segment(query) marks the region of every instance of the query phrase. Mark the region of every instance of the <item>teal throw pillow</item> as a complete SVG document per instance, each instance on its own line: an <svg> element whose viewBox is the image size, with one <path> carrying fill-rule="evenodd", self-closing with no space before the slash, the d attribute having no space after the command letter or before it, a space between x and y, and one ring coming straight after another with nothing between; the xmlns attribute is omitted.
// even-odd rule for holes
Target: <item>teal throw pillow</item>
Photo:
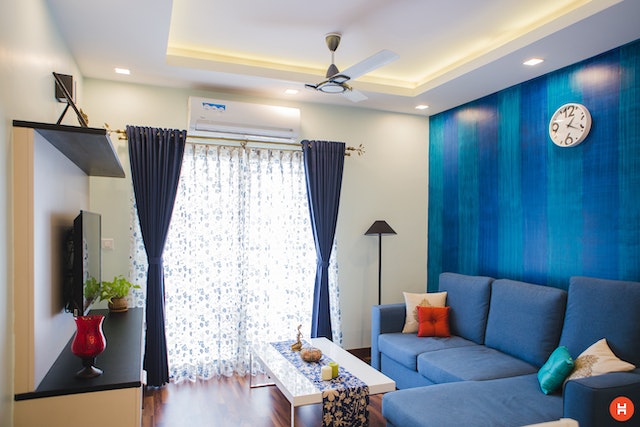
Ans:
<svg viewBox="0 0 640 427"><path fill-rule="evenodd" d="M538 372L537 377L542 391L546 394L552 393L559 389L567 376L571 373L574 367L574 362L566 346L561 346L554 350L548 359Z"/></svg>

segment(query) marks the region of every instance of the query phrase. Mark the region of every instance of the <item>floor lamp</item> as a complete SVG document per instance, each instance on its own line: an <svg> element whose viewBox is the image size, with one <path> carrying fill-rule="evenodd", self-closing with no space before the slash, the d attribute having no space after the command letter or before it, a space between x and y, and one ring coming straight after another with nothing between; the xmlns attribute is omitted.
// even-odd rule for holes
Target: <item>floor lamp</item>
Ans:
<svg viewBox="0 0 640 427"><path fill-rule="evenodd" d="M382 254L382 235L393 235L397 234L389 225L386 221L382 220L376 220L365 233L365 235L378 235L379 241L378 248L379 246L379 257L378 280L378 305L382 304L381 303L381 276Z"/></svg>

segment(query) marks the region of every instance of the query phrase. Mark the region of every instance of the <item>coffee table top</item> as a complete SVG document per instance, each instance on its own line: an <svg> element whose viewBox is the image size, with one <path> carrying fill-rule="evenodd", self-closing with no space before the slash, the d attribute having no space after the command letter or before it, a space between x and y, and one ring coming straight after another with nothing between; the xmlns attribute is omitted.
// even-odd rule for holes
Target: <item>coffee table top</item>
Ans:
<svg viewBox="0 0 640 427"><path fill-rule="evenodd" d="M322 403L322 392L305 376L301 373L277 350L268 341L253 346L253 353L263 366L272 380L293 406ZM336 362L342 367L368 385L370 395L388 392L395 390L395 382L383 374L326 338L313 338L309 340L311 345L320 349L325 356ZM318 371L322 366L318 364Z"/></svg>

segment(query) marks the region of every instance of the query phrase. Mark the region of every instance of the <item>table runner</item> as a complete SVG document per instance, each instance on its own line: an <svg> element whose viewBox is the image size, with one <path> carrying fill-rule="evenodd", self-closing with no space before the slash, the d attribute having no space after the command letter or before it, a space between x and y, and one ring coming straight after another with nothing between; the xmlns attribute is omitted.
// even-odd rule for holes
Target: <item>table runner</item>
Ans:
<svg viewBox="0 0 640 427"><path fill-rule="evenodd" d="M306 362L301 359L299 353L291 350L291 346L295 340L275 342L270 344L288 360L322 392L323 400L323 427L368 427L368 413L369 395L368 386L358 378L340 366L338 377L325 381L321 380L321 367L329 364L332 360L324 355L317 363ZM304 342L302 347L310 347L309 343Z"/></svg>

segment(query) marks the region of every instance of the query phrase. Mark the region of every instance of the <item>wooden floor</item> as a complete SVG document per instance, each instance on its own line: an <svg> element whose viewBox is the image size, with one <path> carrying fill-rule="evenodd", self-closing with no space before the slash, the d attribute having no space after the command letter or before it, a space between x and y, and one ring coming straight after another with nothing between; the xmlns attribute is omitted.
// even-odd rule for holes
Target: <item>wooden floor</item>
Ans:
<svg viewBox="0 0 640 427"><path fill-rule="evenodd" d="M290 404L281 392L274 386L255 388L249 388L249 377L235 377L193 382L185 381L178 384L169 384L161 388L145 390L142 427L213 427L217 426L232 427L290 427ZM295 417L297 427L321 426L321 405L309 405L296 408ZM369 414L371 427L383 427L385 423L381 415L381 395L370 396ZM254 383L264 383L265 379L258 376L253 379Z"/></svg>

